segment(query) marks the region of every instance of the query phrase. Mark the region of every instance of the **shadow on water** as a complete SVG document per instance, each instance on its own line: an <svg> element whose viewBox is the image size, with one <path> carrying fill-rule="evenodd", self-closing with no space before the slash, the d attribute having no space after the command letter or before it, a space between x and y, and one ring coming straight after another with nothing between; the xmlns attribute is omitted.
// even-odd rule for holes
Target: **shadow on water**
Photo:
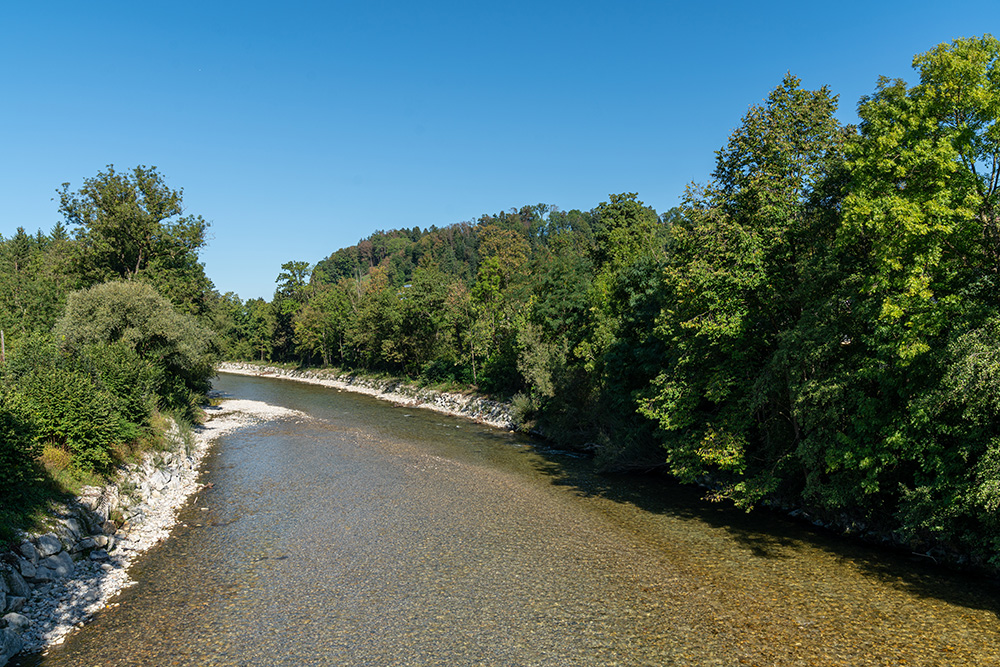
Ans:
<svg viewBox="0 0 1000 667"><path fill-rule="evenodd" d="M848 536L837 535L774 510L760 508L748 513L726 504L705 500L703 490L655 473L597 473L588 457L536 445L532 450L540 457L534 467L555 485L569 490L582 497L601 498L622 505L630 505L654 515L667 516L685 521L697 521L722 531L739 547L759 559L790 561L807 556L809 551L825 552L843 565L855 568L865 576L914 596L937 600L970 609L986 611L1000 619L1000 583L985 576L947 570L924 557L908 554L898 549L869 544Z"/></svg>

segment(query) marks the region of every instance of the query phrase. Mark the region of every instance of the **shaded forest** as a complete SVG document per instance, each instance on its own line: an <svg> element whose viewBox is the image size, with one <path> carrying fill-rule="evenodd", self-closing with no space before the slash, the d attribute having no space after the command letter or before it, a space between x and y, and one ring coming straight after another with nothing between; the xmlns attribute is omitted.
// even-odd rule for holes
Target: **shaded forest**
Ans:
<svg viewBox="0 0 1000 667"><path fill-rule="evenodd" d="M632 193L614 194L589 212L534 204L439 228L380 231L317 262L290 261L282 266L271 301L217 294L196 261L205 223L177 217L144 248L126 255L86 193L63 190L62 209L71 228L3 239L2 325L21 358L41 339L55 351L41 352L68 364L67 345L119 345L114 335L92 334L77 342L50 332L70 332L74 291L114 281L147 284L205 333L202 349L172 366L137 344L115 349L129 364L152 364L148 405L175 408L190 404L204 378L194 358L220 358L335 366L475 389L513 402L520 422L565 446L593 451L597 464L608 470L661 470L683 481L704 484L711 498L750 508L765 501L801 507L837 520L857 521L905 540L964 554L980 564L1000 567L1000 218L1000 41L988 36L947 42L913 58L918 83L884 79L858 105L858 126L837 121L837 96L826 88L807 90L790 74L735 128L705 183L690 186L678 207L659 214ZM31 386L6 362L3 415L16 415ZM96 362L82 371L99 388L109 384ZM65 442L35 431L33 445ZM8 447L3 456L22 456L25 447Z"/></svg>

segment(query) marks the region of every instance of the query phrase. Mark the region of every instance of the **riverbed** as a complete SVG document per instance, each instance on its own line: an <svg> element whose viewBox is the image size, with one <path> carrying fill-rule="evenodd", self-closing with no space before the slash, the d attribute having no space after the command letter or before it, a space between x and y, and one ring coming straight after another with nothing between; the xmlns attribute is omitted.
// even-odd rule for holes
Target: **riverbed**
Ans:
<svg viewBox="0 0 1000 667"><path fill-rule="evenodd" d="M183 510L170 538L147 553L130 571L137 584L123 591L103 613L48 654L11 664L52 666L199 665L1000 665L1000 601L993 581L945 573L921 561L832 538L776 515L750 514L703 502L698 491L653 478L605 477L592 474L587 460L548 448L523 436L431 412L393 406L365 396L278 380L221 375L215 387L233 397L258 400L304 412L311 418L272 421L223 436L206 459L202 490Z"/></svg>

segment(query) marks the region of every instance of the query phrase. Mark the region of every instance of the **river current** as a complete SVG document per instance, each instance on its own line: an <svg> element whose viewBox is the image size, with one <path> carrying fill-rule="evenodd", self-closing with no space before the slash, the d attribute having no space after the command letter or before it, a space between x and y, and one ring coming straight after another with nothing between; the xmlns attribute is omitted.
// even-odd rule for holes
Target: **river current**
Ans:
<svg viewBox="0 0 1000 667"><path fill-rule="evenodd" d="M44 657L21 658L22 666L262 665L1000 665L1000 599L994 581L944 573L917 559L852 544L767 513L750 514L703 502L698 491L658 480L594 475L587 461L519 436L426 411L391 406L368 397L292 382L223 374L214 386L231 397L260 400L306 412L309 418L259 424L220 438L206 461L202 482L208 485L180 513L180 522L169 539L146 554L131 570L137 584L123 591L112 606Z"/></svg>

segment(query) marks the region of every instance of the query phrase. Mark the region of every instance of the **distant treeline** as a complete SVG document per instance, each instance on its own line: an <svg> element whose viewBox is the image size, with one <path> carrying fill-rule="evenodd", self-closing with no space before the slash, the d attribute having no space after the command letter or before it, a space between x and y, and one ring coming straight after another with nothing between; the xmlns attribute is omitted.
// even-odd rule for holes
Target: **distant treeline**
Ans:
<svg viewBox="0 0 1000 667"><path fill-rule="evenodd" d="M919 84L884 79L858 104L859 126L843 126L835 117L837 98L829 89L807 90L791 75L747 114L720 151L706 184L691 186L679 206L659 215L632 193L617 194L588 212L533 205L447 227L379 232L314 264L294 260L283 265L273 299L243 301L208 290L191 302L167 295L215 331L219 352L229 358L334 365L474 386L482 392L512 398L522 421L563 444L591 449L607 469L662 469L683 480L708 484L712 496L747 508L766 500L807 507L833 518L860 520L919 544L951 548L1000 567L1000 142L1000 41L987 36L949 42L913 58Z"/></svg>

